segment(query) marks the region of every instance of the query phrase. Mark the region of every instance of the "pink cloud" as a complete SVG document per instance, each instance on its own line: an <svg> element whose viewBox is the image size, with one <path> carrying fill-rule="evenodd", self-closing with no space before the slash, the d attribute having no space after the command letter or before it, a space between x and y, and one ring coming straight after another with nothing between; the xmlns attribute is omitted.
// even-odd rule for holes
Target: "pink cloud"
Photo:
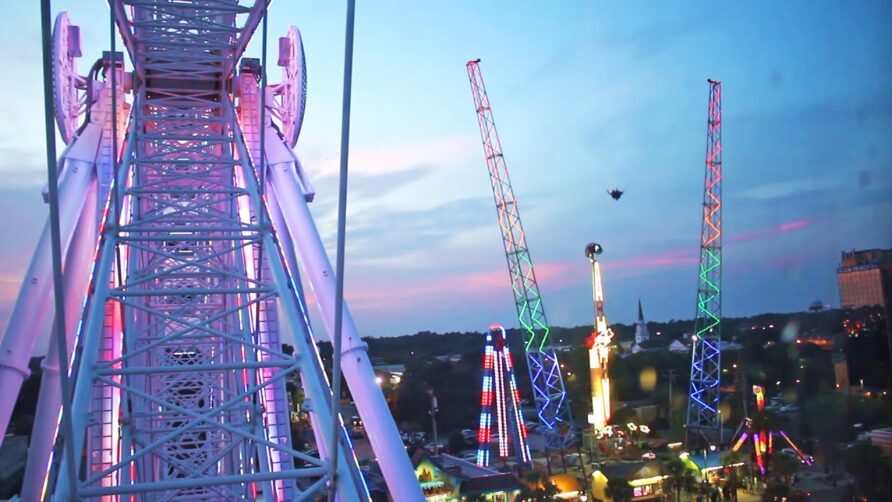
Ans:
<svg viewBox="0 0 892 502"><path fill-rule="evenodd" d="M801 230L819 221L818 217L810 219L805 219L797 220L762 229L744 232L728 235L725 240L728 242L745 242L763 238Z"/></svg>
<svg viewBox="0 0 892 502"><path fill-rule="evenodd" d="M469 305L498 305L506 301L510 284L506 269L500 266L496 269L444 275L428 278L415 278L360 285L349 289L346 293L347 299L355 310L371 310L398 311L410 308L434 309L445 296L457 297ZM648 270L694 266L699 260L698 247L692 246L663 250L634 257L615 260L605 260L602 268L606 271L621 271ZM544 262L536 265L536 276L542 290L546 292L560 291L589 281L588 265L583 260L568 262ZM743 232L726 236L726 242L746 242L798 231L812 225L817 219L797 220L758 230Z"/></svg>
<svg viewBox="0 0 892 502"><path fill-rule="evenodd" d="M360 147L351 149L349 158L351 173L377 175L402 171L421 164L439 165L449 161L462 160L479 155L479 139L475 134L457 137L442 137L401 144L392 144L373 147ZM339 157L326 152L305 152L304 164L316 175L336 175L339 171Z"/></svg>
<svg viewBox="0 0 892 502"><path fill-rule="evenodd" d="M385 284L365 285L350 289L344 293L352 307L358 310L373 309L403 309L408 306L422 304L431 305L438 298L448 295L457 296L469 303L492 305L504 302L510 286L509 277L506 269L501 267L496 269L439 276L428 280L415 280L398 282L390 281ZM586 270L577 263L546 262L535 266L536 277L542 289L549 291L560 290L587 280Z"/></svg>
<svg viewBox="0 0 892 502"><path fill-rule="evenodd" d="M635 257L631 258L605 262L604 267L605 270L613 270L633 268L660 268L697 263L699 258L694 247L679 248L663 251L657 253Z"/></svg>
<svg viewBox="0 0 892 502"><path fill-rule="evenodd" d="M606 262L604 266L606 270L635 268L639 269L656 268L669 268L684 265L696 264L699 260L698 249L695 245L690 247L671 249L627 259ZM736 233L725 236L725 242L747 242L797 231L806 228L819 220L817 219L803 219L784 223L771 227L750 231Z"/></svg>

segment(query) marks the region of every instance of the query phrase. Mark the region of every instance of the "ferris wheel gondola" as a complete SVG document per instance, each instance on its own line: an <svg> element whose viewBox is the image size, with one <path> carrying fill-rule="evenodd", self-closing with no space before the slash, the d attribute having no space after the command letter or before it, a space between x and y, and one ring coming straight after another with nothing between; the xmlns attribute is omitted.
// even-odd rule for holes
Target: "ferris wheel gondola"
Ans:
<svg viewBox="0 0 892 502"><path fill-rule="evenodd" d="M279 49L278 64L282 69L282 78L280 83L270 86L273 102L269 105L272 115L286 143L293 148L298 140L302 124L305 108L307 89L306 66L305 57L299 30L295 26L290 26L287 36L279 38Z"/></svg>
<svg viewBox="0 0 892 502"><path fill-rule="evenodd" d="M80 27L70 24L68 13L62 12L56 18L53 31L53 94L55 118L63 141L68 144L75 135L86 113L88 105L88 92L87 79L77 74L76 59L81 57L80 36Z"/></svg>

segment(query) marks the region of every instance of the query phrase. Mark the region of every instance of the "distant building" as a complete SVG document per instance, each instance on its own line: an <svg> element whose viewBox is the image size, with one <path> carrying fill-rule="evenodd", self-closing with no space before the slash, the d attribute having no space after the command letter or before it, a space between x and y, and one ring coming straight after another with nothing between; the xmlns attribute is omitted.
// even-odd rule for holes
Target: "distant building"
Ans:
<svg viewBox="0 0 892 502"><path fill-rule="evenodd" d="M635 344L634 346L634 341L625 340L621 340L616 343L621 352L626 353L636 353L639 351L634 350Z"/></svg>
<svg viewBox="0 0 892 502"><path fill-rule="evenodd" d="M681 454L682 460L692 469L698 473L698 478L707 481L712 484L716 484L720 483L723 475L727 475L726 468L739 469L738 473L740 478L746 477L742 471L745 469L745 462L741 461L737 463L726 466L723 460L728 451L700 451Z"/></svg>
<svg viewBox="0 0 892 502"><path fill-rule="evenodd" d="M404 364L376 364L372 366L377 378L381 378L381 383L386 382L391 385L395 386L400 384L404 374L406 372L406 368Z"/></svg>
<svg viewBox="0 0 892 502"><path fill-rule="evenodd" d="M638 304L638 319L635 326L635 344L640 345L650 339L646 321L644 320L642 305L639 297Z"/></svg>
<svg viewBox="0 0 892 502"><path fill-rule="evenodd" d="M592 491L596 500L613 501L607 494L607 487L611 480L626 481L632 489L632 500L636 502L650 500L663 500L663 481L667 476L662 473L661 465L655 461L625 461L621 462L605 463L595 470L592 476Z"/></svg>
<svg viewBox="0 0 892 502"><path fill-rule="evenodd" d="M509 502L515 500L520 493L521 483L514 474L495 471L447 454L431 455L422 449L413 458L416 476L424 493L425 499L429 501L453 501L480 498L488 500Z"/></svg>
<svg viewBox="0 0 892 502"><path fill-rule="evenodd" d="M879 305L884 306L889 310L889 300L892 295L892 249L872 249L859 251L843 252L840 265L837 270L839 285L841 308L855 308Z"/></svg>
<svg viewBox="0 0 892 502"><path fill-rule="evenodd" d="M877 314L878 318L871 314L844 320L844 326L849 336L846 345L850 381L861 386L889 388L888 372L892 363L892 284L892 249L870 249L858 251L843 252L838 272L841 307L849 309L878 306L883 309L884 314ZM873 324L877 321L882 321L884 316L885 330Z"/></svg>
<svg viewBox="0 0 892 502"><path fill-rule="evenodd" d="M673 340L668 347L669 351L677 353L686 353L690 350L688 346L683 343L679 340Z"/></svg>
<svg viewBox="0 0 892 502"><path fill-rule="evenodd" d="M620 349L628 355L628 353L635 354L642 352L653 351L667 351L681 353L685 353L690 352L690 346L686 344L681 340L667 336L651 338L644 341L639 344L632 341L619 342ZM725 349L725 343L722 348Z"/></svg>
<svg viewBox="0 0 892 502"><path fill-rule="evenodd" d="M845 392L850 392L850 381L849 376L848 361L845 353L836 352L832 354L832 362L834 370L835 382L836 389Z"/></svg>
<svg viewBox="0 0 892 502"><path fill-rule="evenodd" d="M445 362L456 363L462 361L462 354L453 354L451 355L444 355L434 356L434 359L440 362Z"/></svg>

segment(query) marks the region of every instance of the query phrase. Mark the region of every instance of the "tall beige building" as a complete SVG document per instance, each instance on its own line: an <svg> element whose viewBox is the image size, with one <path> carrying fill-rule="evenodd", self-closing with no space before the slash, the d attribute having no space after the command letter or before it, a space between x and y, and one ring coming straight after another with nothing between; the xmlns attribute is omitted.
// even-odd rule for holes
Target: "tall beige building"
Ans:
<svg viewBox="0 0 892 502"><path fill-rule="evenodd" d="M841 308L856 308L875 305L886 306L892 296L892 249L872 249L859 251L843 252L838 273Z"/></svg>

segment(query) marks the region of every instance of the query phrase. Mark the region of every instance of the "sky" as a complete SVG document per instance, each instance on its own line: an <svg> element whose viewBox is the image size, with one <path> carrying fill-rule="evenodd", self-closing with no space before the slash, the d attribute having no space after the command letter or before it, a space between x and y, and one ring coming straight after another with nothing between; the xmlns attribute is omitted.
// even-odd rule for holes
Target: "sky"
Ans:
<svg viewBox="0 0 892 502"><path fill-rule="evenodd" d="M591 323L590 268L583 249L590 240L601 243L607 318L612 322L633 322L640 297L648 320L687 319L695 314L709 78L723 81L724 239L723 314L729 316L804 310L813 300L839 305L835 270L842 250L892 246L892 3L884 1L770 2L438 2L358 1L356 16L347 233L346 296L363 336L394 336L417 332L482 330L492 323L518 325L465 66L466 61L479 58L550 324L571 327ZM46 178L38 2L17 2L5 7L0 24L0 64L10 75L0 82L0 330L4 327L48 210L39 195ZM306 116L296 151L317 189L312 209L330 255L334 257L344 37L344 2L279 0L270 7L271 42L293 24L301 30L307 60L308 92ZM65 10L83 30L82 74L109 44L107 4L100 0L55 0L54 11ZM604 193L615 186L627 191L619 202ZM270 82L278 82L279 68L270 68ZM247 54L259 55L259 36ZM269 60L276 62L275 43L270 43Z"/></svg>

